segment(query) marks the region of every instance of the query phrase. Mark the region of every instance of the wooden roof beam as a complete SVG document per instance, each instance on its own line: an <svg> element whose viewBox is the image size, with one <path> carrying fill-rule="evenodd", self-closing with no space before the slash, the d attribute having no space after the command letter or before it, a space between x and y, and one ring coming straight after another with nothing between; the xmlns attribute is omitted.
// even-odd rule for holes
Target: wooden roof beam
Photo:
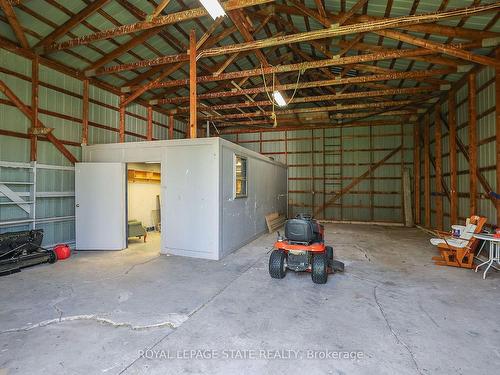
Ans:
<svg viewBox="0 0 500 375"><path fill-rule="evenodd" d="M476 54L451 45L447 45L437 42L416 37L408 34L400 33L389 30L379 30L374 33L382 36L391 38L400 41L431 50L436 52L443 53L468 61L488 66L500 68L500 61L496 59Z"/></svg>
<svg viewBox="0 0 500 375"><path fill-rule="evenodd" d="M24 32L18 20L14 10L10 2L6 0L0 0L0 6L3 10L11 27L13 30L16 37L20 44L24 48L29 48L29 44L26 37Z"/></svg>
<svg viewBox="0 0 500 375"><path fill-rule="evenodd" d="M408 16L399 17L330 28L271 38L216 48L201 51L198 58L215 56L223 54L230 54L247 50L259 49L279 45L302 42L358 33L371 32L417 24L435 22L451 18L459 18L466 15L479 14L485 12L492 12L500 10L500 2L473 7L456 9L447 11Z"/></svg>
<svg viewBox="0 0 500 375"><path fill-rule="evenodd" d="M66 22L54 30L48 35L37 43L34 48L35 52L40 53L44 53L44 46L46 46L57 41L58 39L62 37L70 31L84 20L96 12L109 2L109 0L95 0L73 16L69 18Z"/></svg>
<svg viewBox="0 0 500 375"><path fill-rule="evenodd" d="M157 77L152 81L138 88L126 98L122 104L126 106L127 105L139 97L144 93L150 89L150 87L160 82L171 74L184 66L185 64L183 61L174 65L167 69L163 68L160 70L163 70L158 77ZM214 21L207 31L197 42L197 49L201 48L215 30L222 22L223 18L222 17L215 21ZM127 91L122 89L122 93L123 92Z"/></svg>
<svg viewBox="0 0 500 375"><path fill-rule="evenodd" d="M329 28L332 24L332 23L329 18L319 12L317 12L310 8L306 7L304 3L300 2L297 0L287 0L304 15L308 17L312 18L316 20L324 26Z"/></svg>
<svg viewBox="0 0 500 375"><path fill-rule="evenodd" d="M423 70L407 72L401 72L389 74L373 75L355 77L341 78L334 79L299 83L297 86L295 83L289 84L279 85L274 88L277 90L287 90L302 89L318 87L343 85L347 84L371 82L428 77L443 75L455 72L455 69L435 69L431 70ZM245 89L237 91L227 91L207 93L198 95L199 99L209 99L234 96L248 95L266 92L266 88L263 86ZM165 104L177 104L188 100L188 97L177 97L150 101L150 105Z"/></svg>
<svg viewBox="0 0 500 375"><path fill-rule="evenodd" d="M472 40L498 37L499 33L486 30L479 30L466 28L460 27L462 28L433 23L424 23L422 24L408 25L399 27L403 30L419 32L433 34L437 34L449 37ZM282 6L278 4L275 4L254 13L255 17L266 17L270 14L276 20L281 20L280 16L274 12L273 8L277 11L282 11ZM379 17L362 14L364 15L355 15L351 17L349 24L359 23L379 20L383 20L385 17ZM334 23L341 17L343 13L336 15L329 15L328 19L333 23ZM297 15L302 15L304 13L296 12ZM294 8L288 7L290 9Z"/></svg>
<svg viewBox="0 0 500 375"><path fill-rule="evenodd" d="M46 47L45 51L62 50L91 43L96 41L108 39L154 28L167 25L195 19L208 15L208 12L202 7L190 9L157 17L149 21L140 21L135 23L101 31L81 37L72 39L61 43L54 43ZM226 11L252 6L273 2L275 0L228 0L222 4Z"/></svg>
<svg viewBox="0 0 500 375"><path fill-rule="evenodd" d="M347 21L359 10L369 1L367 0L358 0L347 12L340 16L340 17L337 21L339 25L342 25Z"/></svg>
<svg viewBox="0 0 500 375"><path fill-rule="evenodd" d="M358 119L362 119L374 116L394 117L399 116L404 116L407 120L417 113L415 110L403 110L388 110L390 111L383 110L375 112L371 111L367 112L339 113L334 113L330 114L324 113L302 113L289 115L285 117L280 117L278 120L278 124L289 123L296 124L301 121L325 121L328 123L332 124L332 120ZM252 125L273 124L275 120L269 119L254 119L247 121L240 121L236 122L232 119L224 120L225 119L218 120L218 125L225 126ZM201 116L200 123L204 120Z"/></svg>
<svg viewBox="0 0 500 375"><path fill-rule="evenodd" d="M294 71L298 71L312 69L319 69L334 66L338 66L383 60L389 60L395 58L402 58L410 56L425 56L434 52L424 49L419 48L408 50L393 50L378 52L370 54L318 60L314 61L308 61L300 63L289 64L270 67L259 68L220 74L217 76L211 75L199 76L196 83L201 83L217 81L234 79L253 76L260 76L263 74L282 73ZM153 88L183 86L187 84L187 79L185 79L162 82L152 87ZM451 71L457 71L454 67Z"/></svg>
<svg viewBox="0 0 500 375"><path fill-rule="evenodd" d="M425 86L409 88L400 88L380 90L343 93L314 96L295 97L290 104L331 101L346 100L362 98L372 98L397 95L412 95L424 93L430 93L439 91L441 87L432 85L434 86ZM239 103L234 103L209 106L211 110L228 110L240 108L247 108L259 106L270 106L271 102L268 100L263 100L254 102L246 101ZM190 111L188 107L181 107L176 110L172 110L172 114L181 113Z"/></svg>
<svg viewBox="0 0 500 375"><path fill-rule="evenodd" d="M327 129L342 127L360 127L369 126L402 125L412 124L414 122L403 121L399 119L390 120L392 119L361 121L354 121L344 125L329 122L322 122L312 123L309 121L306 123L294 119L293 123L287 125L283 125L283 122L280 118L280 122L276 128L272 128L268 127L264 128L258 128L258 127L242 129L235 129L235 128L248 125L253 125L252 121L247 124L240 122L229 124L216 125L221 131L222 134L248 133L261 132L292 130L317 129Z"/></svg>
<svg viewBox="0 0 500 375"><path fill-rule="evenodd" d="M153 36L157 34L161 31L161 28L156 28L145 31L137 36L131 39L127 42L121 45L111 52L103 56L99 59L88 66L84 73L88 77L95 75L96 70L131 50L133 48L141 44Z"/></svg>
<svg viewBox="0 0 500 375"><path fill-rule="evenodd" d="M315 0L315 2L319 15L323 17L326 17L326 11L324 6L322 0Z"/></svg>
<svg viewBox="0 0 500 375"><path fill-rule="evenodd" d="M163 10L167 7L170 2L170 0L162 0L157 6L151 15L147 17L147 20L150 21L154 19L160 15Z"/></svg>
<svg viewBox="0 0 500 375"><path fill-rule="evenodd" d="M197 59L240 52L293 43L316 40L336 36L368 32L383 31L383 29L428 22L434 22L444 19L463 16L465 14L475 14L500 9L500 2L497 3L484 5L475 7L465 8L415 16L408 16L389 19L373 21L357 24L288 35L224 46L205 49L199 52ZM187 61L187 54L180 55L164 56L151 60L146 60L135 63L127 64L120 66L114 66L108 69L104 69L100 72L94 72L97 74L101 74L157 65L179 62L180 61Z"/></svg>
<svg viewBox="0 0 500 375"><path fill-rule="evenodd" d="M298 108L283 110L278 110L274 111L278 115L299 114L306 113L329 112L336 112L349 110L366 109L381 108L410 105L416 103L414 100L397 100L395 101L388 101L372 103L342 104L327 106L303 108ZM242 113L237 113L212 116L205 116L204 119L212 120L229 119L239 119L249 117L249 118L256 117L267 117L272 115L272 111L252 111L254 112Z"/></svg>

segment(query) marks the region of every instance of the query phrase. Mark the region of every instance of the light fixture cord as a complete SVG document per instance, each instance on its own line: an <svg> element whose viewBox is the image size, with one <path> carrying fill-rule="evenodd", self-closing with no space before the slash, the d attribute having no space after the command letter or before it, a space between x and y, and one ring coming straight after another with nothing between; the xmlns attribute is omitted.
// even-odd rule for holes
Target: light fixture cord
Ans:
<svg viewBox="0 0 500 375"><path fill-rule="evenodd" d="M262 77L266 94L267 95L269 100L273 105L274 108L274 101L270 94L269 95L269 90L267 86L266 78L265 77L262 63L261 62L261 67Z"/></svg>
<svg viewBox="0 0 500 375"><path fill-rule="evenodd" d="M287 105L291 103L295 96L298 90L299 81L302 73L302 70L299 70L294 91L292 95L287 103Z"/></svg>

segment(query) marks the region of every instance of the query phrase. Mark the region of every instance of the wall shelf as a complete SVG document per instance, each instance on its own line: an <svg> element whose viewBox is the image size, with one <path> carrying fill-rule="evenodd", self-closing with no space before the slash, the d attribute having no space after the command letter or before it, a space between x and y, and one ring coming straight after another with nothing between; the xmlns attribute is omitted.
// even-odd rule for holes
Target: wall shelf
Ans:
<svg viewBox="0 0 500 375"><path fill-rule="evenodd" d="M159 172L147 171L143 171L130 169L129 171L128 169L128 182L145 182L160 183L161 181L161 175Z"/></svg>

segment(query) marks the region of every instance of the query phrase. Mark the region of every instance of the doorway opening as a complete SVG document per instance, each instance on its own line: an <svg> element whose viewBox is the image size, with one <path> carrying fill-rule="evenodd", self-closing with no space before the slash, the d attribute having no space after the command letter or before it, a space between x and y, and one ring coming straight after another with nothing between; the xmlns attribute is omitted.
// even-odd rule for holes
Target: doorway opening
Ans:
<svg viewBox="0 0 500 375"><path fill-rule="evenodd" d="M161 163L146 163L127 163L127 244L130 249L150 248L156 244L155 248L160 248L161 216L160 208L161 206Z"/></svg>

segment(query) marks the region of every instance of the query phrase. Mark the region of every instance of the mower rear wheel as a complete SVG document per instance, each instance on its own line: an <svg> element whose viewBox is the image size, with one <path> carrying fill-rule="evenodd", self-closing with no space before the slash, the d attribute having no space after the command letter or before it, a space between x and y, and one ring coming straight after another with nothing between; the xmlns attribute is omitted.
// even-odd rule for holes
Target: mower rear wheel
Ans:
<svg viewBox="0 0 500 375"><path fill-rule="evenodd" d="M324 253L318 253L313 256L312 265L312 270L311 274L313 282L317 284L324 284L327 282L328 274L328 269L327 271L328 263L328 256L326 252Z"/></svg>
<svg viewBox="0 0 500 375"><path fill-rule="evenodd" d="M284 251L278 250L273 250L270 256L269 263L269 273L272 278L281 279L285 277L286 271L286 255Z"/></svg>

